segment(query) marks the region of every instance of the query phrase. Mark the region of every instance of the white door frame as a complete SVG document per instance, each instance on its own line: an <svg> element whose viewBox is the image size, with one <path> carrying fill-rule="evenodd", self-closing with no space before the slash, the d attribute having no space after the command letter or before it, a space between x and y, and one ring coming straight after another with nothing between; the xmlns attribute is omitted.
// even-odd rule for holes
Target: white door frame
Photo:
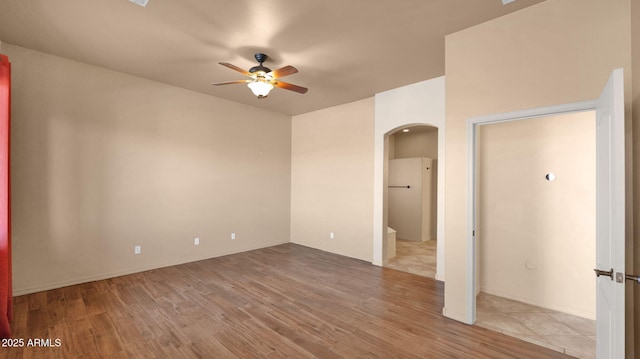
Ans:
<svg viewBox="0 0 640 359"><path fill-rule="evenodd" d="M476 290L477 286L476 279L476 243L475 239L476 197L476 164L477 146L476 135L478 126L496 123L521 120L540 117L587 111L595 111L597 104L597 100L579 102L525 110L491 115L472 118L467 120L467 256L466 290L467 324L473 324L476 320Z"/></svg>

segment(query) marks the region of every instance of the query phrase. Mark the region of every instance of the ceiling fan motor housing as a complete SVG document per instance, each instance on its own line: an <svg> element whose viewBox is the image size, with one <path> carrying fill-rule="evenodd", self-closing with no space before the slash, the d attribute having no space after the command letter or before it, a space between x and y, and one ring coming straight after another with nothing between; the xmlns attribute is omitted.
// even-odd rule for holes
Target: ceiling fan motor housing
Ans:
<svg viewBox="0 0 640 359"><path fill-rule="evenodd" d="M268 56L266 54L262 53L256 53L254 56L257 62L259 62L261 64L266 61L266 60Z"/></svg>
<svg viewBox="0 0 640 359"><path fill-rule="evenodd" d="M252 67L249 71L251 73L259 72L261 71L265 73L269 73L272 70L264 66L260 65Z"/></svg>
<svg viewBox="0 0 640 359"><path fill-rule="evenodd" d="M261 71L265 73L271 72L271 69L268 68L262 65L266 60L268 56L266 54L262 53L256 53L254 56L257 62L258 60L259 64L260 65L252 67L249 71L250 73L254 73L260 71Z"/></svg>

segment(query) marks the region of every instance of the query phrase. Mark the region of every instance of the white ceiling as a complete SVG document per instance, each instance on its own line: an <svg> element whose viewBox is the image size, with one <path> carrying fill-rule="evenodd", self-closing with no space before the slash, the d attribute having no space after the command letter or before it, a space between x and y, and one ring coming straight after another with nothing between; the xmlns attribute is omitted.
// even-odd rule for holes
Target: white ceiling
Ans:
<svg viewBox="0 0 640 359"><path fill-rule="evenodd" d="M379 92L444 75L444 36L543 1L539 0L520 0L504 6L501 0L168 0L150 0L146 8L125 0L1 0L0 5L0 41L29 48L273 111L294 115L370 97ZM264 65L274 69L287 65L298 67L299 73L286 77L284 81L310 88L305 95L279 89L274 89L267 99L257 100L245 85L211 86L209 83L245 79L241 74L219 65L218 62L229 62L247 70L257 64L253 58L254 52L264 52L271 57Z"/></svg>

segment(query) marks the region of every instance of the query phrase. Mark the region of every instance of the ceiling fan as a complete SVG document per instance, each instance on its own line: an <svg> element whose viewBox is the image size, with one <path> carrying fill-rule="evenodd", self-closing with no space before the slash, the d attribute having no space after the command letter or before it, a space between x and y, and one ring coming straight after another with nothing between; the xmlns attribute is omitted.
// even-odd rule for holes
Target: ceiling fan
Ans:
<svg viewBox="0 0 640 359"><path fill-rule="evenodd" d="M222 85L246 83L253 93L260 99L265 98L274 87L285 89L303 94L307 92L307 88L284 82L278 79L299 72L294 66L286 66L276 70L272 70L262 65L268 56L262 53L256 53L254 56L259 65L253 67L247 71L230 63L220 62L219 64L250 77L251 79L217 83L212 83L212 85Z"/></svg>

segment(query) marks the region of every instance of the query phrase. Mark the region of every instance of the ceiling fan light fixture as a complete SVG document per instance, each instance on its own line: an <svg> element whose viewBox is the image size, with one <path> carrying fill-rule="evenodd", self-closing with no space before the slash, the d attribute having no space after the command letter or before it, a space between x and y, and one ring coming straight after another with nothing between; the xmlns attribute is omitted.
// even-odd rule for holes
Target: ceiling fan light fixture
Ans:
<svg viewBox="0 0 640 359"><path fill-rule="evenodd" d="M264 53L256 53L255 57L259 64L247 71L237 66L224 62L220 62L219 64L233 70L243 74L251 78L251 80L241 80L216 83L212 83L212 85L247 84L253 93L260 99L265 98L274 87L303 94L309 90L307 88L278 80L283 77L297 73L299 71L294 67L289 65L272 71L272 70L264 66L263 63L267 57Z"/></svg>
<svg viewBox="0 0 640 359"><path fill-rule="evenodd" d="M267 82L261 81L253 81L255 82L250 82L246 85L250 88L254 95L258 97L259 99L267 97L269 93L274 87L273 85Z"/></svg>

